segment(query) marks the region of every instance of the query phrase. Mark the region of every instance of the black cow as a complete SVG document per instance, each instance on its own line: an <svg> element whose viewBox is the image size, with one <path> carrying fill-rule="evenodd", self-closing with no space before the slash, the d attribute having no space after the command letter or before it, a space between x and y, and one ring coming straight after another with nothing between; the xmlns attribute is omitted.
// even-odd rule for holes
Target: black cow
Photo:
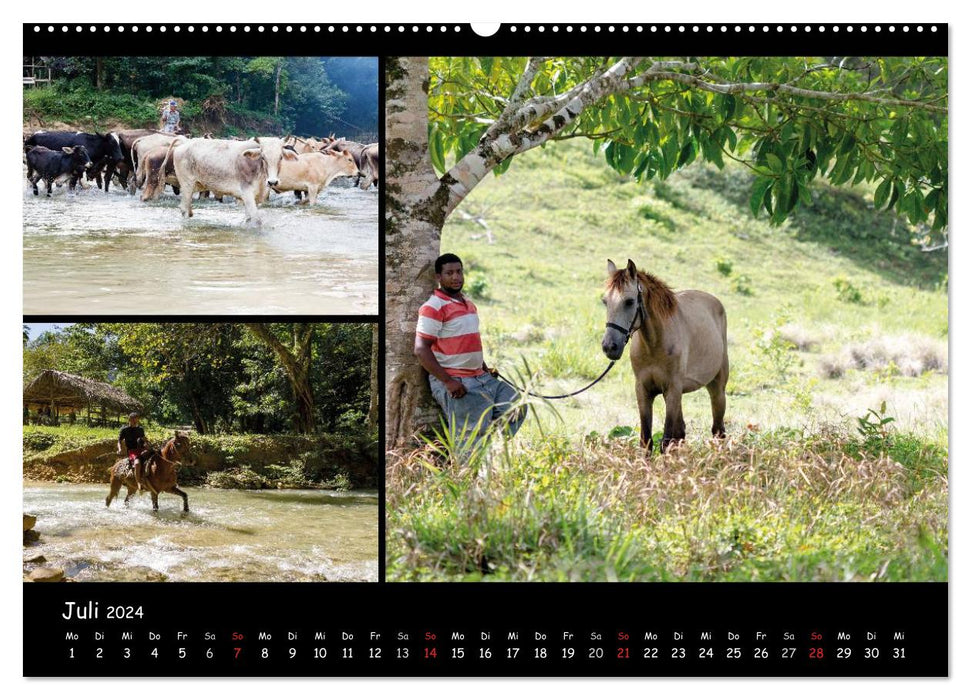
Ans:
<svg viewBox="0 0 971 700"><path fill-rule="evenodd" d="M102 173L106 173L103 183L104 191L108 191L110 182L116 167L123 157L119 140L116 134L112 133L105 134L64 131L35 132L25 142L25 151L34 146L42 146L54 150L58 150L64 147L73 147L82 146L88 153L92 164L86 170L87 179L96 179L99 190L102 186Z"/></svg>
<svg viewBox="0 0 971 700"><path fill-rule="evenodd" d="M39 195L37 183L41 178L46 181L47 197L51 196L53 182L60 178L70 177L70 186L72 190L85 170L93 164L84 146L72 147L63 147L59 150L54 150L41 146L36 146L27 152L28 177L33 187L34 195Z"/></svg>

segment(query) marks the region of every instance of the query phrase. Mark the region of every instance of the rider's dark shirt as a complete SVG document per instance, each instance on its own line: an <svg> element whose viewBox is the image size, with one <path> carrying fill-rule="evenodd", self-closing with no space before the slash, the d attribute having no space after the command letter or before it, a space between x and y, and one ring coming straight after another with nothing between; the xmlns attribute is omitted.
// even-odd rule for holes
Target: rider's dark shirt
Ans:
<svg viewBox="0 0 971 700"><path fill-rule="evenodd" d="M120 431L119 440L124 440L126 446L129 451L134 450L138 448L138 438L145 438L145 434L144 429L140 426L126 426Z"/></svg>

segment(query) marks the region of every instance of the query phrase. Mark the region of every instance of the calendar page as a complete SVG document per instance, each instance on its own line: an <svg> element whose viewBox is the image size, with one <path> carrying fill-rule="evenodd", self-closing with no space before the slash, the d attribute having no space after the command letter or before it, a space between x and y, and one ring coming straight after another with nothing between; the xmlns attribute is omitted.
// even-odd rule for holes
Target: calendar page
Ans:
<svg viewBox="0 0 971 700"><path fill-rule="evenodd" d="M26 677L948 677L949 466L948 29L947 24L500 24L70 24L23 24L23 622Z"/></svg>

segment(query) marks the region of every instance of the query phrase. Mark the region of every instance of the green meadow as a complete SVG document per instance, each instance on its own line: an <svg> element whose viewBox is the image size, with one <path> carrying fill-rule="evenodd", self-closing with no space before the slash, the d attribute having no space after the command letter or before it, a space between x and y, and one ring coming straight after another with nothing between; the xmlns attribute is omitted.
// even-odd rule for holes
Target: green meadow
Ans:
<svg viewBox="0 0 971 700"><path fill-rule="evenodd" d="M727 309L730 367L726 441L710 441L710 402L705 390L684 396L687 443L671 454L647 457L638 444L639 417L627 353L603 382L577 397L560 401L531 400L530 420L512 441L495 440L483 465L459 466L433 445L388 460L388 574L397 580L829 580L947 580L948 354L947 251L923 251L910 224L873 208L872 189L815 184L812 206L801 206L790 220L776 228L749 211L750 176L744 167L693 166L662 182L638 183L609 169L587 143L566 142L520 155L507 173L480 185L447 222L441 249L459 254L466 266L466 290L479 307L486 361L522 386L552 394L575 390L597 377L608 363L600 348L605 319L602 296L608 258L623 266L628 258L677 289L699 288L719 297ZM655 401L656 442L664 419L663 400Z"/></svg>

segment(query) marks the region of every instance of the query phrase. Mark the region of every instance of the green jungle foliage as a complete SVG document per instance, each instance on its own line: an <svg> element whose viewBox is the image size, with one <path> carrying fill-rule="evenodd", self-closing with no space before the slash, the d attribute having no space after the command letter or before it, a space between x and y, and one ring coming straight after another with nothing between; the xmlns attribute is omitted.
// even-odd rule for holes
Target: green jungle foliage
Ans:
<svg viewBox="0 0 971 700"><path fill-rule="evenodd" d="M255 131L323 136L334 133L352 138L373 138L377 131L377 60L373 58L258 57L58 57L46 59L56 79L51 87L24 90L23 120L58 121L94 129L121 124L134 128L158 126L160 101L172 97L185 101L181 110L183 126L196 136L208 131L218 135L246 134Z"/></svg>
<svg viewBox="0 0 971 700"><path fill-rule="evenodd" d="M113 384L141 402L150 421L166 425L192 425L199 433L224 432L277 433L300 430L295 384L283 361L268 343L242 324L218 323L77 323L46 332L25 344L23 374L25 384L45 369L53 369ZM311 393L314 431L369 433L366 421L370 398L371 326L367 324L316 324L274 323L262 325L279 345L298 359L305 354L307 373L305 384Z"/></svg>

